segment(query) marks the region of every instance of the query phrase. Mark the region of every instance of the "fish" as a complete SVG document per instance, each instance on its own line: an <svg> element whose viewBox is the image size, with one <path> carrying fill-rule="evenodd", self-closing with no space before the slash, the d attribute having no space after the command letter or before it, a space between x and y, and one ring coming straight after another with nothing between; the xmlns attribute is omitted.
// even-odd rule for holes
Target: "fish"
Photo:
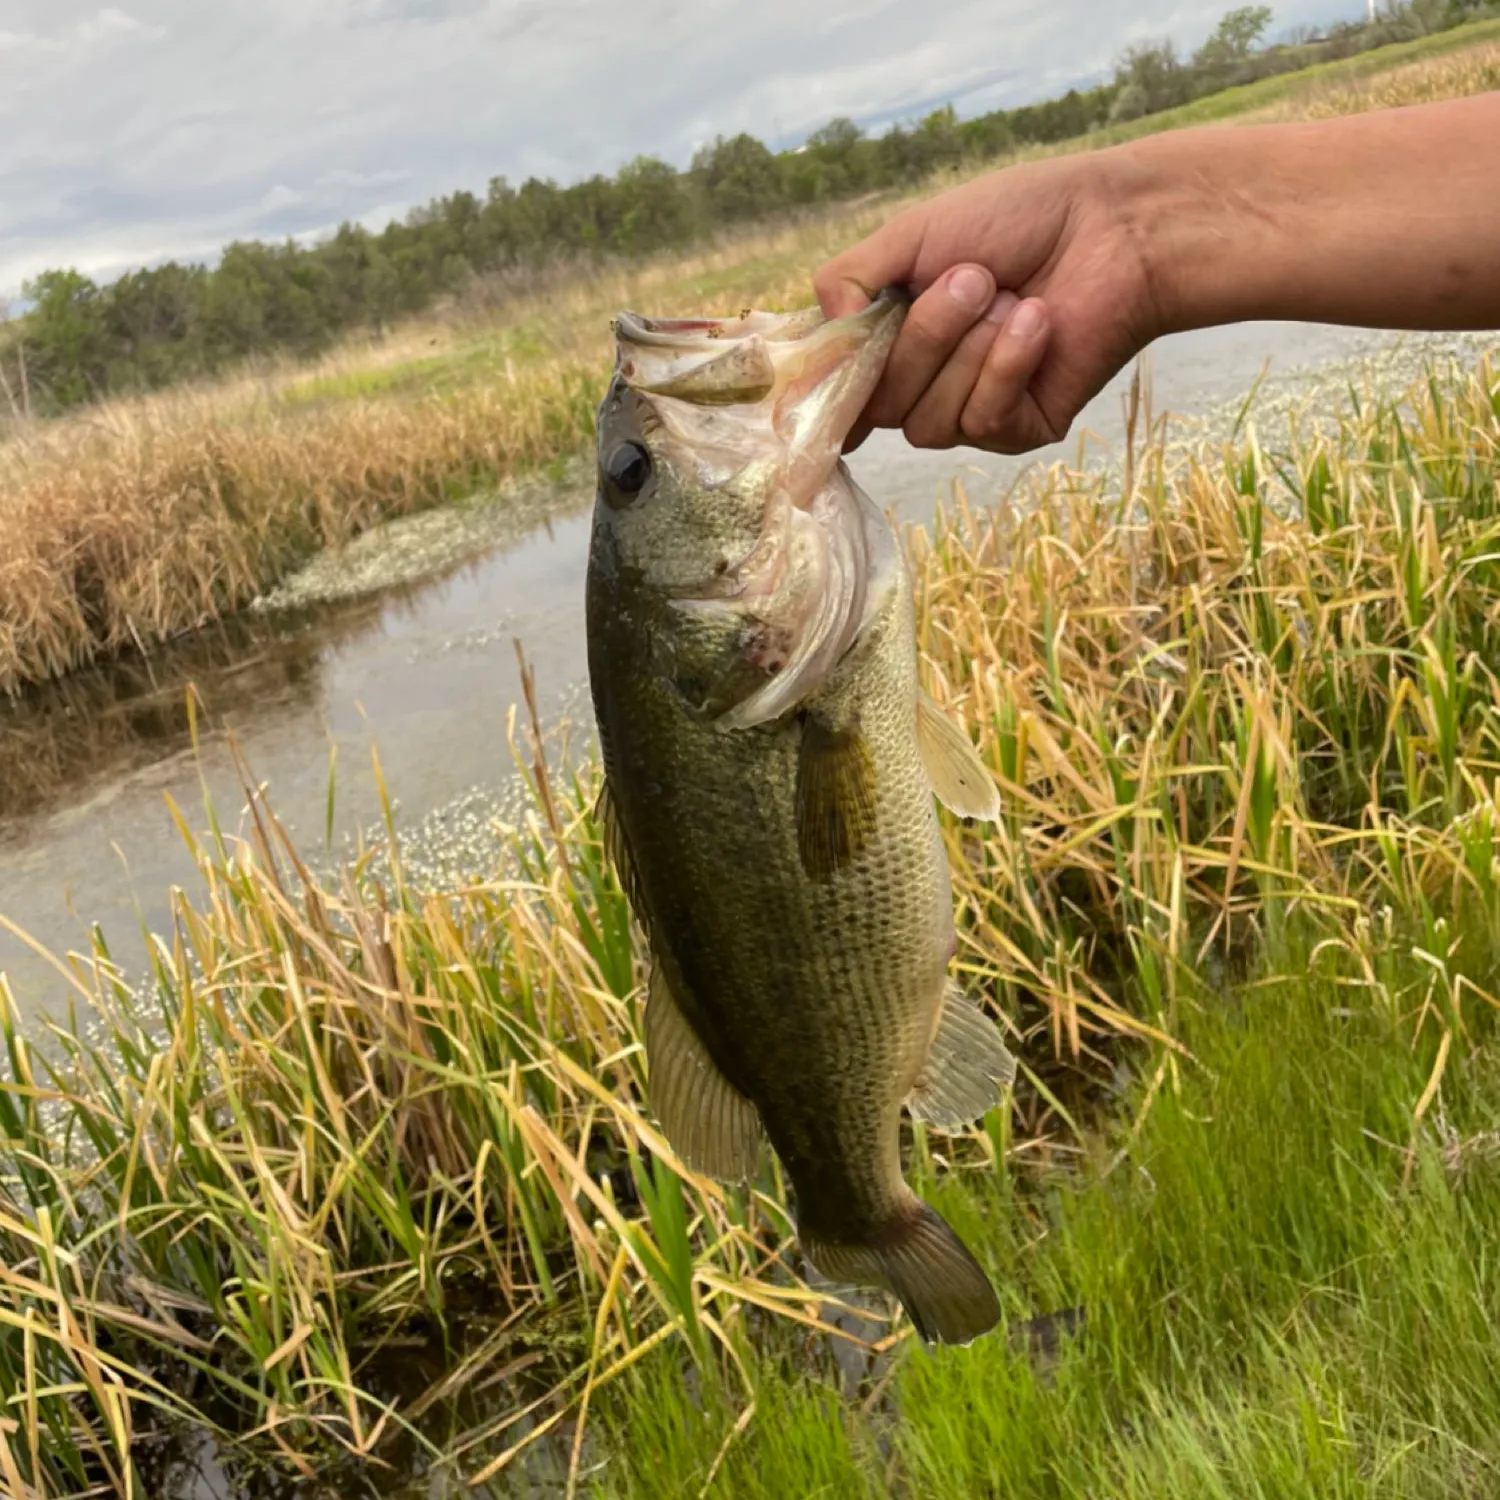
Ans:
<svg viewBox="0 0 1500 1500"><path fill-rule="evenodd" d="M940 712L920 686L911 579L891 521L855 484L840 450L885 367L909 299L891 290L852 315L827 321L819 310L660 320L623 312L614 320L616 367L597 414L597 481L586 580L587 664L604 774L597 812L607 850L651 952L644 1020L648 1106L677 1155L692 1171L730 1183L753 1177L767 1137L789 1179L799 1242L810 1264L831 1282L892 1292L926 1343L966 1344L996 1325L999 1300L984 1270L950 1225L906 1184L901 1157L902 1110L947 1132L966 1128L1003 1100L1016 1066L995 1024L950 975L957 939L948 863L933 795L964 818L997 818L999 791L963 728Z"/></svg>

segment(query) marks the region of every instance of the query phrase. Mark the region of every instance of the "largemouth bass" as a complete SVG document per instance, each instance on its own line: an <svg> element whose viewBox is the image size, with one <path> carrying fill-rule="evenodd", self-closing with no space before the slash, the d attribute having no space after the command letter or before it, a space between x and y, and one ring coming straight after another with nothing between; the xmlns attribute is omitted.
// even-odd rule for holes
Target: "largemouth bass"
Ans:
<svg viewBox="0 0 1500 1500"><path fill-rule="evenodd" d="M793 1184L799 1239L811 1263L829 1279L893 1291L926 1341L966 1343L996 1323L998 1303L986 1275L948 1224L906 1186L900 1156L900 1109L950 1131L970 1124L998 1101L1015 1067L993 1024L948 977L956 939L948 868L932 793L963 816L995 817L998 792L963 730L942 717L919 688L911 584L891 524L851 480L840 445L876 383L904 315L905 299L885 293L860 314L826 323L818 312L665 322L620 315L615 375L598 413L598 483L587 583L588 666L606 776L600 811L615 864L654 959L645 1017L650 1106L677 1152L691 1168L726 1181L751 1176L764 1130Z"/></svg>

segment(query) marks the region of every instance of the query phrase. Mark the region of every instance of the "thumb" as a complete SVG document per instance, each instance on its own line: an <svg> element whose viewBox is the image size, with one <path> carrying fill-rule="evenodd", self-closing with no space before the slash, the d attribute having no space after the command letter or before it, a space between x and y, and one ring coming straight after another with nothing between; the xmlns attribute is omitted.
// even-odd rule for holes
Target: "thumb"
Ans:
<svg viewBox="0 0 1500 1500"><path fill-rule="evenodd" d="M813 286L824 316L831 319L857 312L887 286L908 286L912 279L922 241L924 217L919 210L910 210L896 217L862 241L826 262L813 276Z"/></svg>

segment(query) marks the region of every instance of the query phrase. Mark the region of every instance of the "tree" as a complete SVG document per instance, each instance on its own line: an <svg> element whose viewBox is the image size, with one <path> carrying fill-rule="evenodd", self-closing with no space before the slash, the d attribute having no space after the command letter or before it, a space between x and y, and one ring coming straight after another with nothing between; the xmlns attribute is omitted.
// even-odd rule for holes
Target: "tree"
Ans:
<svg viewBox="0 0 1500 1500"><path fill-rule="evenodd" d="M1111 119L1120 89L1118 81L1099 85L1083 93L1071 90L1061 98L1021 107L1011 111L1005 116L1009 130L1017 141L1049 144L1079 136L1104 125Z"/></svg>
<svg viewBox="0 0 1500 1500"><path fill-rule="evenodd" d="M73 269L46 271L25 285L22 292L34 304L26 319L25 335L33 377L58 407L78 404L102 393L107 382L108 344L99 289L92 280Z"/></svg>
<svg viewBox="0 0 1500 1500"><path fill-rule="evenodd" d="M1221 19L1215 30L1195 55L1194 65L1207 70L1224 70L1248 59L1263 38L1273 19L1273 10L1267 5L1245 5L1227 12Z"/></svg>
<svg viewBox="0 0 1500 1500"><path fill-rule="evenodd" d="M203 267L185 267L171 262L125 274L100 294L100 315L108 343L108 389L153 389L195 373L201 368L200 324L205 285L209 274Z"/></svg>
<svg viewBox="0 0 1500 1500"><path fill-rule="evenodd" d="M965 157L981 160L994 159L1014 149L1015 136L1004 111L994 111L963 122L959 127Z"/></svg>
<svg viewBox="0 0 1500 1500"><path fill-rule="evenodd" d="M835 117L808 137L807 145L833 159L846 160L855 152L863 138L863 132L859 126L847 117Z"/></svg>
<svg viewBox="0 0 1500 1500"><path fill-rule="evenodd" d="M850 118L837 117L810 135L803 152L795 159L798 165L812 169L819 190L808 197L829 198L845 196L858 192L868 184L872 157L862 131Z"/></svg>
<svg viewBox="0 0 1500 1500"><path fill-rule="evenodd" d="M705 195L714 223L730 222L764 214L782 205L781 177L774 156L763 143L745 132L730 138L718 137L712 145L701 148L694 156L691 171Z"/></svg>
<svg viewBox="0 0 1500 1500"><path fill-rule="evenodd" d="M1431 34L1444 29L1450 24L1450 0L1410 0L1407 9L1415 25L1423 35Z"/></svg>
<svg viewBox="0 0 1500 1500"><path fill-rule="evenodd" d="M616 248L630 254L683 244L689 238L694 227L691 201L680 174L667 163L647 156L639 156L619 171L614 186L618 215L611 238Z"/></svg>
<svg viewBox="0 0 1500 1500"><path fill-rule="evenodd" d="M1115 103L1114 118L1132 118L1136 115L1155 113L1185 102L1189 92L1187 79L1172 42L1168 41L1138 44L1126 50L1116 67L1116 81L1121 92ZM1135 113L1129 114L1122 102L1127 96Z"/></svg>

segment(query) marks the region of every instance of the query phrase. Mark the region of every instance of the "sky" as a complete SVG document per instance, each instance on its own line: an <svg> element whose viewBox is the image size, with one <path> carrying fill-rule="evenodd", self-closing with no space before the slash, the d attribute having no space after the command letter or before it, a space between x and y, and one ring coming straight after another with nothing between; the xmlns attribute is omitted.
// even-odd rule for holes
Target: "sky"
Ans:
<svg viewBox="0 0 1500 1500"><path fill-rule="evenodd" d="M577 179L646 153L684 166L702 143L746 129L772 145L792 145L836 115L878 128L951 99L962 114L1040 99L1098 79L1130 43L1169 35L1186 49L1198 44L1233 0L623 0L124 0L118 7L64 0L0 0L0 301L17 296L25 279L44 269L71 265L100 279L168 258L209 261L232 238L317 237L350 220L376 228L437 195L465 187L482 193L490 177ZM1281 0L1273 29L1360 16L1365 0Z"/></svg>

